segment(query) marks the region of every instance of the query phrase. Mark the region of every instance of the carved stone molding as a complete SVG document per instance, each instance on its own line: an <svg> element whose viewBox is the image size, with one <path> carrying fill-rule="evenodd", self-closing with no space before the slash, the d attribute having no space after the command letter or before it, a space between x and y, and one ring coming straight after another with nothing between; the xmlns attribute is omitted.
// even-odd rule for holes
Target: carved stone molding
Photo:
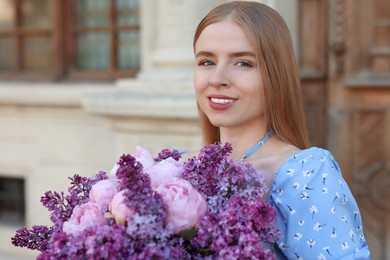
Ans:
<svg viewBox="0 0 390 260"><path fill-rule="evenodd" d="M347 17L347 4L345 0L333 0L331 4L331 18L332 16L331 23L331 48L336 60L336 66L335 70L337 75L341 75L344 73L345 65L345 58L344 56L346 52L347 46L346 41L347 21L346 23Z"/></svg>

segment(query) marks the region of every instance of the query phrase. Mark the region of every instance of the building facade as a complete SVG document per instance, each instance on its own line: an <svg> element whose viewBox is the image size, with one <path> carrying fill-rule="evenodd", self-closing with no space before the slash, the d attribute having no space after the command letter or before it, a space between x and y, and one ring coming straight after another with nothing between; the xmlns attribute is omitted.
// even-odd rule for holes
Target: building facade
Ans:
<svg viewBox="0 0 390 260"><path fill-rule="evenodd" d="M10 245L10 238L21 225L50 224L48 213L38 201L47 190L66 191L69 175L91 176L101 170L109 171L121 154L134 152L136 146L141 145L155 153L165 147L197 151L201 146L201 136L192 84L192 69L193 63L192 38L197 23L213 7L228 0L77 0L66 1L46 0L5 0L0 3L0 227L0 259L32 259L36 253ZM390 258L390 206L388 189L390 172L390 5L387 0L290 0L261 0L283 14L292 34L303 84L310 135L313 145L325 147L335 155L360 206L365 224L365 232L375 260Z"/></svg>

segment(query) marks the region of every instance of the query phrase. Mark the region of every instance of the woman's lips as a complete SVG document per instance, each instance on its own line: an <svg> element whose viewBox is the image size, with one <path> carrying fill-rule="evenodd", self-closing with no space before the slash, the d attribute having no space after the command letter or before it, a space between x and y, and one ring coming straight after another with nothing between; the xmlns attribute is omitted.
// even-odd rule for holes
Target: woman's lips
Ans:
<svg viewBox="0 0 390 260"><path fill-rule="evenodd" d="M234 103L237 99L232 97L217 95L210 95L212 96L208 96L209 105L212 109L217 110L224 110L230 108Z"/></svg>

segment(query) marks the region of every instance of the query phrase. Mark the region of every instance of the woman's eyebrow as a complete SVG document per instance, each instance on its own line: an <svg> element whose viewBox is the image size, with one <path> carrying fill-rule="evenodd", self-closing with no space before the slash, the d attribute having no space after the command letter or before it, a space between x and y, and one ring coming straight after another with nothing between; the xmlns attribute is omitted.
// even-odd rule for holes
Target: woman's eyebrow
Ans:
<svg viewBox="0 0 390 260"><path fill-rule="evenodd" d="M214 56L216 55L211 52L207 51L200 51L194 56L199 57L199 56L210 57Z"/></svg>
<svg viewBox="0 0 390 260"><path fill-rule="evenodd" d="M233 52L228 54L229 57L253 57L255 56L253 52L247 51L241 51L237 52ZM199 57L197 56L212 57L216 55L212 52L208 51L200 51L194 56Z"/></svg>
<svg viewBox="0 0 390 260"><path fill-rule="evenodd" d="M229 54L229 56L234 57L244 57L246 56L253 57L255 56L253 52L247 51L242 51L240 52L236 52Z"/></svg>

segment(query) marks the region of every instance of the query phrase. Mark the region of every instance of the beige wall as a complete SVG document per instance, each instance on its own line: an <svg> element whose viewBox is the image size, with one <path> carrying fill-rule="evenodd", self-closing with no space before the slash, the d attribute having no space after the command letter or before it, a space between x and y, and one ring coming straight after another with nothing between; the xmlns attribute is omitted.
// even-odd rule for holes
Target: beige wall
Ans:
<svg viewBox="0 0 390 260"><path fill-rule="evenodd" d="M133 153L136 145L141 145L155 153L164 148L186 149L193 152L199 150L201 143L200 129L197 119L197 111L192 85L192 35L196 25L211 7L226 1L216 0L158 0L141 0L142 42L142 70L135 79L123 79L111 84L92 84L38 83L20 82L16 83L0 82L0 175L21 177L25 179L26 187L26 224L29 228L34 224L50 224L48 214L39 201L41 196L48 190L65 191L68 185L67 177L76 173L85 176L90 176L100 170L109 171L119 156L124 153ZM29 250L13 247L9 242L18 227L0 225L0 259L32 258L37 254ZM264 1L287 15L288 23L295 33L295 1L281 4L277 1Z"/></svg>

